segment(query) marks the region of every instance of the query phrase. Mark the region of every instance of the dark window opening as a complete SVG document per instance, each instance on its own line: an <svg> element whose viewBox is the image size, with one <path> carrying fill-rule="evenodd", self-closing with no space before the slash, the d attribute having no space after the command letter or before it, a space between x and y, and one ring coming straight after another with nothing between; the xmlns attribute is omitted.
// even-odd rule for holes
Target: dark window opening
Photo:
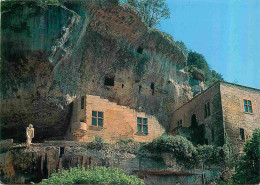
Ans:
<svg viewBox="0 0 260 185"><path fill-rule="evenodd" d="M215 139L214 134L214 127L212 127L211 130L212 141L213 143Z"/></svg>
<svg viewBox="0 0 260 185"><path fill-rule="evenodd" d="M154 95L155 86L154 88L155 84L153 83L151 83L151 87L150 85L152 91L152 95Z"/></svg>
<svg viewBox="0 0 260 185"><path fill-rule="evenodd" d="M245 100L244 98L244 106L245 112L249 113L253 113L252 107L252 103L251 100Z"/></svg>
<svg viewBox="0 0 260 185"><path fill-rule="evenodd" d="M140 84L139 87L139 93L141 93L142 86Z"/></svg>
<svg viewBox="0 0 260 185"><path fill-rule="evenodd" d="M142 47L138 47L137 52L137 53L142 54L143 52L143 48Z"/></svg>
<svg viewBox="0 0 260 185"><path fill-rule="evenodd" d="M178 123L178 127L182 127L182 120L180 120L176 123Z"/></svg>
<svg viewBox="0 0 260 185"><path fill-rule="evenodd" d="M85 99L83 95L81 98L81 109L84 109L84 103Z"/></svg>
<svg viewBox="0 0 260 185"><path fill-rule="evenodd" d="M122 84L121 87L124 88L124 84Z"/></svg>
<svg viewBox="0 0 260 185"><path fill-rule="evenodd" d="M64 147L60 147L60 159L65 152L65 148Z"/></svg>
<svg viewBox="0 0 260 185"><path fill-rule="evenodd" d="M240 139L243 141L245 141L245 136L244 129L242 128L240 128Z"/></svg>
<svg viewBox="0 0 260 185"><path fill-rule="evenodd" d="M80 122L85 122L85 120L83 119L81 119Z"/></svg>
<svg viewBox="0 0 260 185"><path fill-rule="evenodd" d="M197 119L195 114L193 114L191 120L191 127L195 128L198 127Z"/></svg>
<svg viewBox="0 0 260 185"><path fill-rule="evenodd" d="M210 116L211 115L210 110L210 103L209 102L205 104L204 107L204 118L206 118Z"/></svg>
<svg viewBox="0 0 260 185"><path fill-rule="evenodd" d="M107 86L114 86L114 78L105 77L105 80L104 85Z"/></svg>

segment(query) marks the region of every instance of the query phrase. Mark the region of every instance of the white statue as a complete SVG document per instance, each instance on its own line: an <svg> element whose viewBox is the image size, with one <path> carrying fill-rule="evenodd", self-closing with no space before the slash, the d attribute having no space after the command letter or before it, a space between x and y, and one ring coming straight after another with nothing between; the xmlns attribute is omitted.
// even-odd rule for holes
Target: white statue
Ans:
<svg viewBox="0 0 260 185"><path fill-rule="evenodd" d="M27 144L28 149L29 148L32 141L32 138L34 138L34 129L32 124L29 124L29 127L26 128Z"/></svg>

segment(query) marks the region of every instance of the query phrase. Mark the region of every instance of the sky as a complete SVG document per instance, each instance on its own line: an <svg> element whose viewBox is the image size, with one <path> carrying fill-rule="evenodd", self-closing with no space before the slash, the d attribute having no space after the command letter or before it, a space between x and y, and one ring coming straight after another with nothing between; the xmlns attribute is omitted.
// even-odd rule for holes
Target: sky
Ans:
<svg viewBox="0 0 260 185"><path fill-rule="evenodd" d="M175 41L179 40L184 42L188 49L203 54L212 70L213 69L222 74L225 80L226 81L260 89L260 0L166 0L171 12L171 18L162 21L160 26L158 28L161 30L171 34Z"/></svg>

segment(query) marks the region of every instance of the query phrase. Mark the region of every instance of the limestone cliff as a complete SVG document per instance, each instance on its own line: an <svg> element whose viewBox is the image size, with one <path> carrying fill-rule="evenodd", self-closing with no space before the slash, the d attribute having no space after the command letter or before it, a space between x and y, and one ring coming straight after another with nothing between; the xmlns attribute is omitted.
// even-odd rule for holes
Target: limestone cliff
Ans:
<svg viewBox="0 0 260 185"><path fill-rule="evenodd" d="M147 28L142 21L138 12L129 6L120 4L116 1L71 1L67 0L62 2L56 1L22 1L6 4L2 1L1 47L1 126L1 138L12 138L23 142L25 126L31 123L35 128L36 141L54 137L56 138L63 137L68 128L70 117L70 108L69 104L75 97L85 93L100 96L121 104L156 116L162 125L168 128L169 116L174 110L192 97L194 93L201 90L201 82L191 78L183 71L186 64L186 57L178 47L158 30ZM106 84L106 81L113 81L113 84Z"/></svg>

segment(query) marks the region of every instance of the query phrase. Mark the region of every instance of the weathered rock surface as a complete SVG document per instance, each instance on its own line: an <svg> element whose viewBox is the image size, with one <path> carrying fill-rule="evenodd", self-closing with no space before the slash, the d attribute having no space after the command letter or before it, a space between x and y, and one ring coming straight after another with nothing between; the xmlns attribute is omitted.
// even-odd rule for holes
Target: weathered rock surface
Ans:
<svg viewBox="0 0 260 185"><path fill-rule="evenodd" d="M59 138L64 136L70 122L70 109L69 104L75 97L86 93L103 97L118 103L156 116L162 125L168 128L171 112L191 98L195 92L201 89L199 84L191 85L189 75L182 70L186 65L186 58L180 49L165 37L160 31L147 28L136 11L127 6L119 5L115 2L102 4L97 1L68 1L63 5L39 5L32 2L28 2L12 6L12 11L3 11L2 16L2 58L2 66L1 71L3 79L1 85L1 138L12 138L18 141L25 141L25 127L29 124L33 124L35 129L35 140L41 140L53 137ZM105 77L114 79L114 87L104 85Z"/></svg>

